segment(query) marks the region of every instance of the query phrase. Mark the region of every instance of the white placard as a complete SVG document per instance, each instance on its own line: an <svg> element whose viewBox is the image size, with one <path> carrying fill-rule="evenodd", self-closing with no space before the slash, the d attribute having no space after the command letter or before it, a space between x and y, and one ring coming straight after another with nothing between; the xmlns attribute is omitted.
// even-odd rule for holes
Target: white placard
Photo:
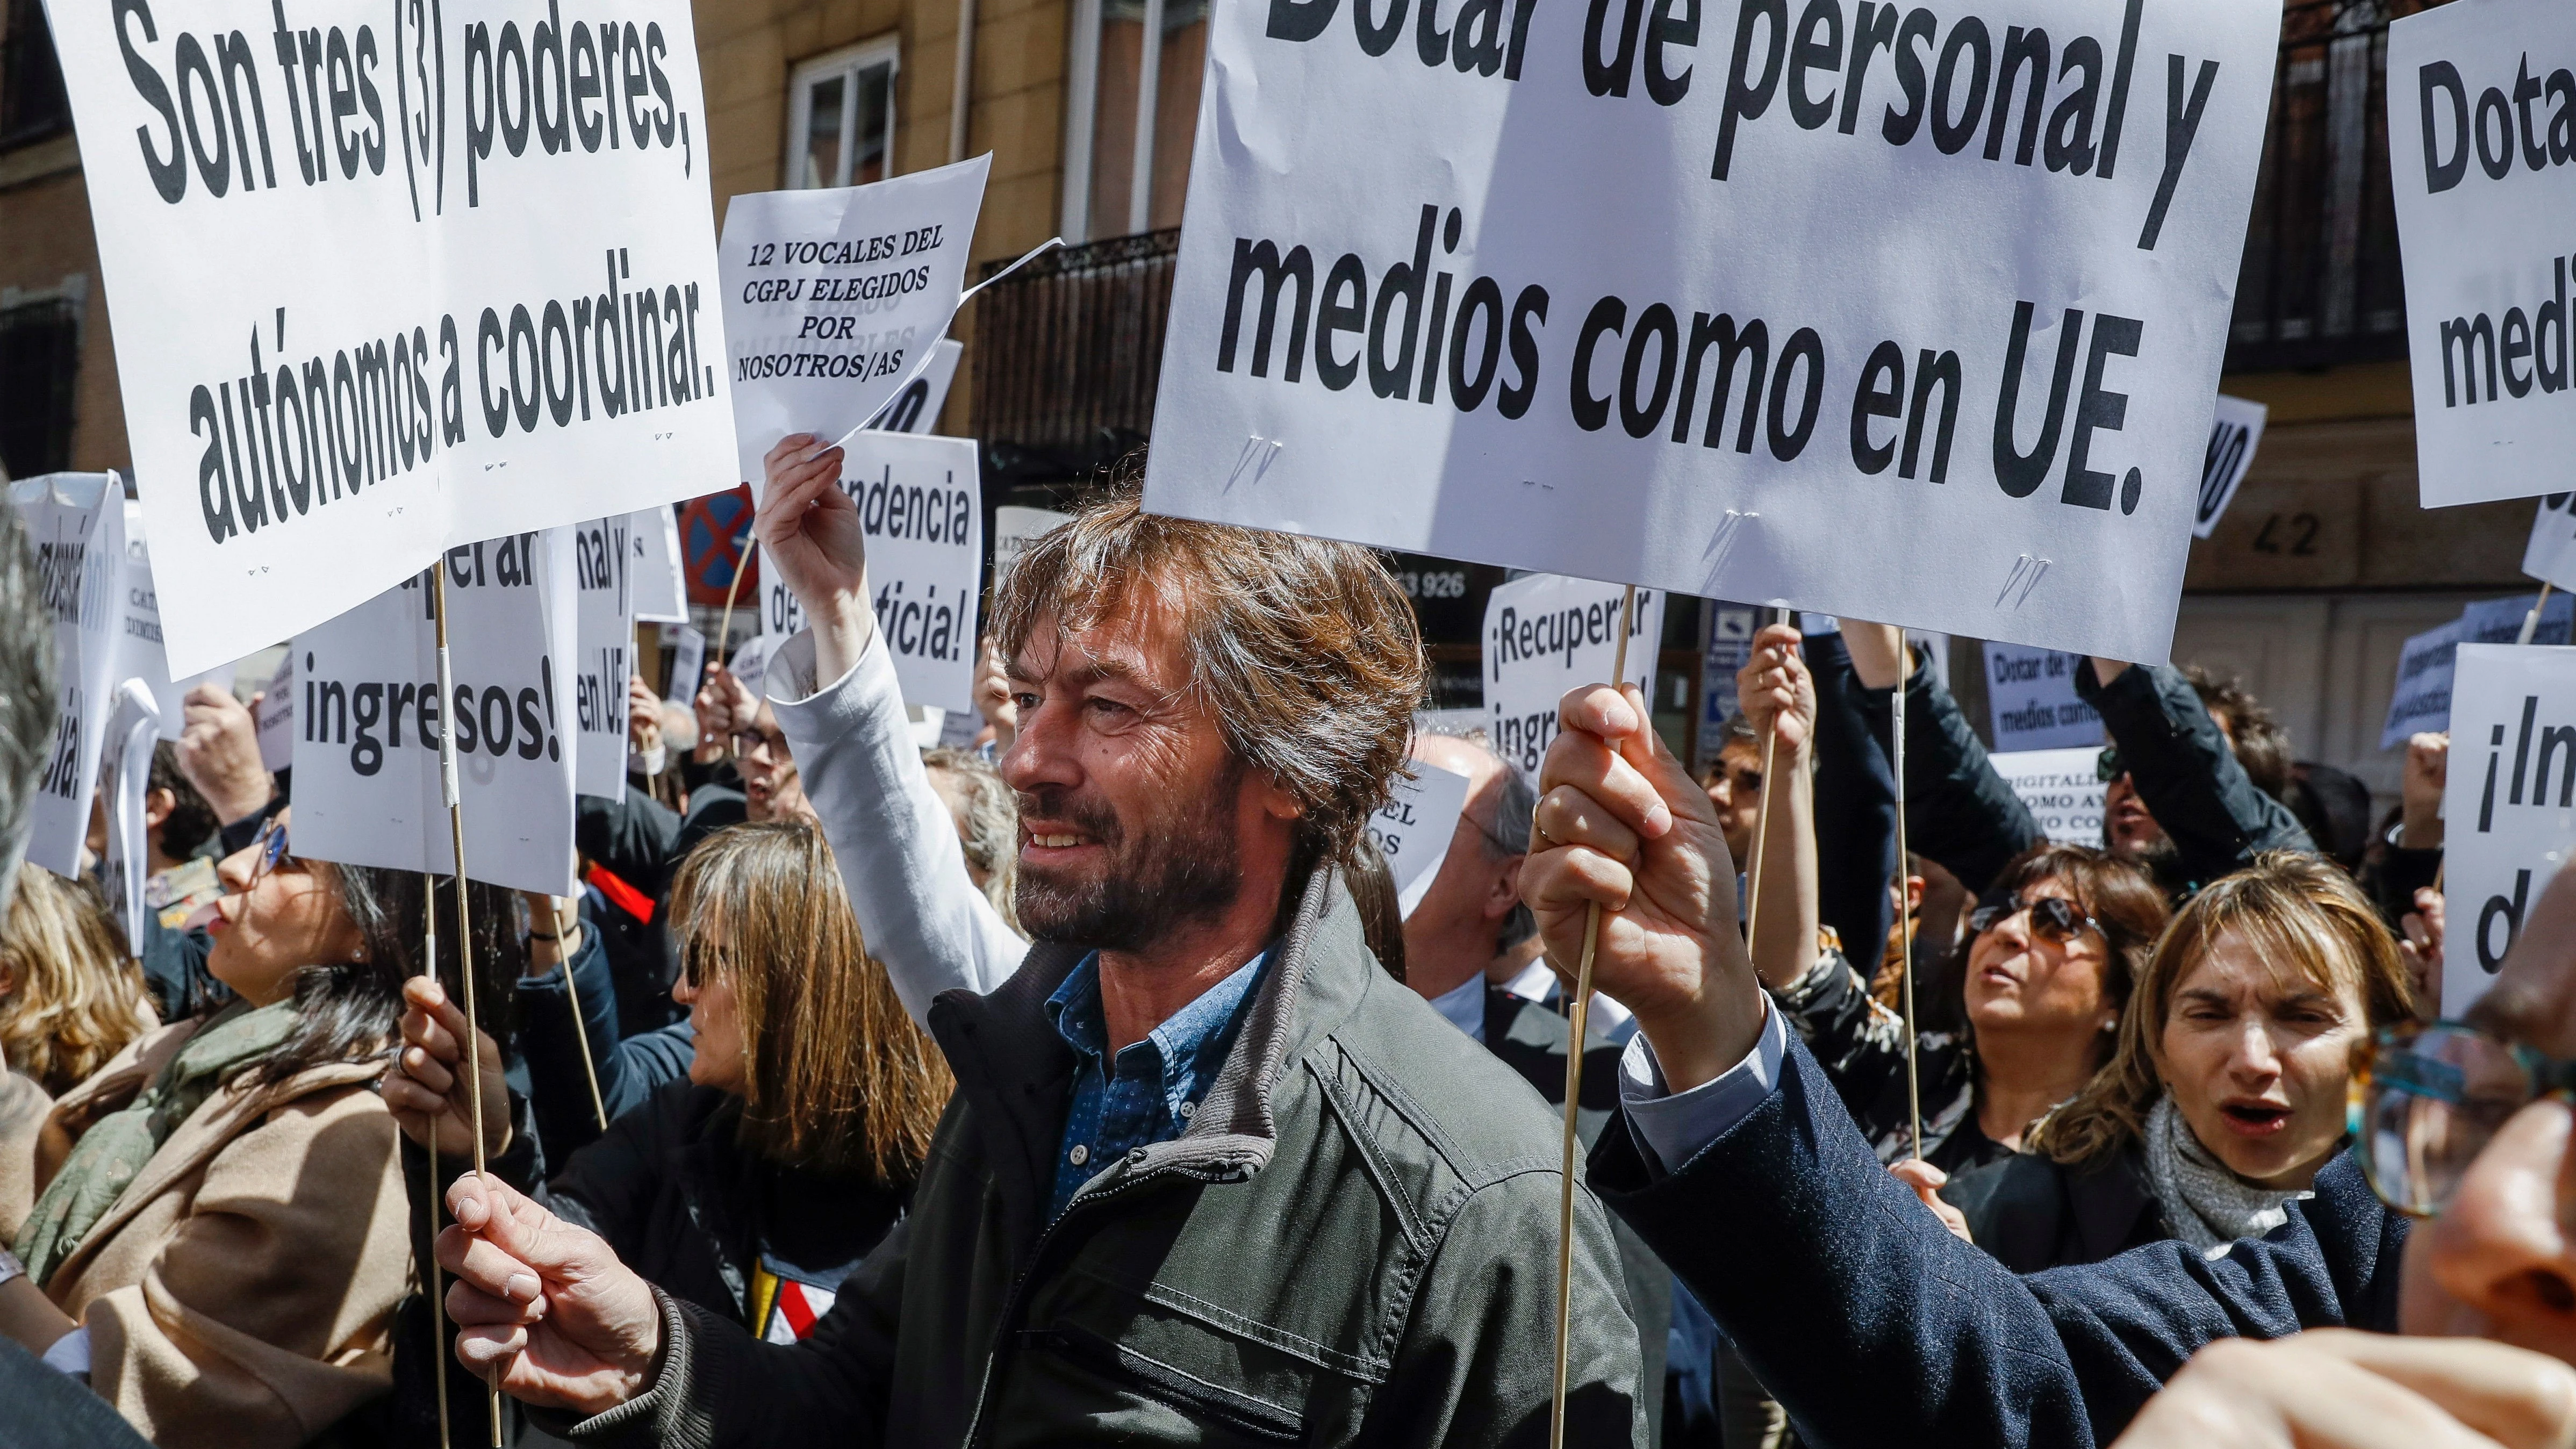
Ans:
<svg viewBox="0 0 2576 1449"><path fill-rule="evenodd" d="M2451 712L2453 748L2444 796L2446 936L2442 1015L2456 1020L2488 988L2536 898L2567 860L2576 840L2576 649L2464 643L2458 651Z"/></svg>
<svg viewBox="0 0 2576 1449"><path fill-rule="evenodd" d="M121 582L121 677L141 680L154 697L160 738L176 741L184 729L184 697L198 682L209 682L230 691L236 667L230 662L205 672L175 680L168 674L157 596L139 502L124 500L125 538L125 566Z"/></svg>
<svg viewBox="0 0 2576 1449"><path fill-rule="evenodd" d="M139 957L144 946L144 883L150 873L145 805L155 745L161 734L158 702L143 681L129 677L118 686L105 732L99 785L105 807L107 839L101 872L110 908L117 913L129 951Z"/></svg>
<svg viewBox="0 0 2576 1449"><path fill-rule="evenodd" d="M579 743L575 785L578 793L615 799L623 798L628 754L628 680L634 669L635 622L632 608L630 514L583 523L571 531L576 589L577 642L573 668L573 711Z"/></svg>
<svg viewBox="0 0 2576 1449"><path fill-rule="evenodd" d="M1994 749L1998 752L2023 752L2099 746L2105 735L2099 713L2076 695L2078 670L2088 667L2084 656L1987 641L1984 650Z"/></svg>
<svg viewBox="0 0 2576 1449"><path fill-rule="evenodd" d="M2569 87L2551 90L2576 45L2576 11L2559 0L2483 0L2413 15L2390 25L2386 61L2387 137L2400 237L2421 499L2427 507L2544 494L2564 487L2576 422L2565 218L2576 194L2567 174Z"/></svg>
<svg viewBox="0 0 2576 1449"><path fill-rule="evenodd" d="M2193 528L2194 538L2209 538L2235 496L2252 463L2269 412L2266 405L2222 395L2217 400L2206 454Z"/></svg>
<svg viewBox="0 0 2576 1449"><path fill-rule="evenodd" d="M1401 917L1409 917L1427 892L1453 840L1470 782L1467 776L1416 759L1394 778L1392 796L1370 819L1365 829L1389 868L1398 897Z"/></svg>
<svg viewBox="0 0 2576 1449"><path fill-rule="evenodd" d="M675 511L667 506L628 514L635 618L641 622L684 625L689 619L681 548Z"/></svg>
<svg viewBox="0 0 2576 1449"><path fill-rule="evenodd" d="M2049 841L2099 848L2104 844L2104 807L2107 785L2098 779L2098 750L2093 748L2064 748L1992 754L1989 758L1998 773L2021 800Z"/></svg>
<svg viewBox="0 0 2576 1449"><path fill-rule="evenodd" d="M255 730L263 767L272 772L292 768L295 734L295 641L291 640L264 690L257 695L253 714Z"/></svg>
<svg viewBox="0 0 2576 1449"><path fill-rule="evenodd" d="M1751 657L1753 636L1758 626L1756 609L1725 603L1712 603L1707 610L1707 637L1704 645L1697 758L1693 768L1704 771L1723 746L1722 728L1739 707L1737 675Z"/></svg>
<svg viewBox="0 0 2576 1449"><path fill-rule="evenodd" d="M727 671L757 698L764 697L765 676L768 659L775 644L784 640L786 635L755 634L738 647L727 663Z"/></svg>
<svg viewBox="0 0 2576 1449"><path fill-rule="evenodd" d="M937 745L941 747L971 750L986 723L976 710L943 710Z"/></svg>
<svg viewBox="0 0 2576 1449"><path fill-rule="evenodd" d="M611 13L471 0L322 13L261 0L204 0L183 9L136 0L105 6L56 0L46 6L71 104L111 318L123 411L154 547L170 668L199 672L356 607L457 545L702 494L734 482L726 344L709 207L710 143L690 7L681 0L626 0Z"/></svg>
<svg viewBox="0 0 2576 1449"><path fill-rule="evenodd" d="M33 799L26 859L68 878L78 875L113 688L119 677L122 624L121 591L124 569L122 488L114 474L57 473L11 482L8 496L24 522L33 547L44 608L52 621L57 687L56 719L51 747Z"/></svg>
<svg viewBox="0 0 2576 1449"><path fill-rule="evenodd" d="M1907 12L1874 6L1888 44L1861 38L1849 0L1625 7L1490 0L1402 16L1359 0L1247 0L1215 8L1144 494L1156 511L2131 659L2166 658L2230 316L2277 58L2279 7L2236 0L2041 0Z"/></svg>
<svg viewBox="0 0 2576 1449"><path fill-rule="evenodd" d="M695 627L683 624L675 628L674 656L664 701L681 709L691 709L700 687L707 641Z"/></svg>
<svg viewBox="0 0 2576 1449"><path fill-rule="evenodd" d="M1532 575L1497 586L1490 594L1483 622L1483 685L1490 745L1498 756L1535 775L1557 728L1557 709L1564 694L1578 686L1607 681L1616 660L1623 591L1620 585L1553 575ZM1660 591L1637 589L1624 682L1636 685L1651 698L1666 597Z"/></svg>
<svg viewBox="0 0 2576 1449"><path fill-rule="evenodd" d="M2535 520L2521 566L2523 573L2548 582L2561 591L2576 589L2576 493L2564 492L2545 496L2537 506Z"/></svg>
<svg viewBox="0 0 2576 1449"><path fill-rule="evenodd" d="M891 650L903 698L909 703L972 711L977 644L978 598L983 556L979 454L974 440L867 431L849 441L840 486L857 507L865 539L867 574L877 621ZM762 573L761 632L782 640L806 626L803 611L778 570Z"/></svg>
<svg viewBox="0 0 2576 1449"><path fill-rule="evenodd" d="M941 338L958 301L991 159L988 155L863 186L738 194L728 201L720 253L724 281L726 333L731 342L740 474L758 498L765 486L764 456L785 435L805 431L830 441L872 419L914 371L923 350Z"/></svg>
<svg viewBox="0 0 2576 1449"><path fill-rule="evenodd" d="M1018 505L1004 505L995 509L994 536L992 546L993 576L997 586L1017 560L1037 538L1061 524L1071 521L1073 515L1049 509Z"/></svg>
<svg viewBox="0 0 2576 1449"><path fill-rule="evenodd" d="M555 529L497 539L452 551L445 557L453 699L439 699L435 636L427 572L295 639L299 700L294 750L295 846L301 856L362 865L450 873L455 862L441 784L439 732L454 723L468 878L513 889L568 895L576 892L572 838L577 740L570 685L577 634L572 529Z"/></svg>
<svg viewBox="0 0 2576 1449"><path fill-rule="evenodd" d="M1489 722L1486 710L1480 706L1472 708L1449 708L1417 710L1413 715L1415 734L1438 734L1464 737L1469 731L1486 731Z"/></svg>
<svg viewBox="0 0 2576 1449"><path fill-rule="evenodd" d="M933 433L962 357L963 343L944 338L936 344L928 368L908 384L870 420L870 426L889 431L913 434Z"/></svg>

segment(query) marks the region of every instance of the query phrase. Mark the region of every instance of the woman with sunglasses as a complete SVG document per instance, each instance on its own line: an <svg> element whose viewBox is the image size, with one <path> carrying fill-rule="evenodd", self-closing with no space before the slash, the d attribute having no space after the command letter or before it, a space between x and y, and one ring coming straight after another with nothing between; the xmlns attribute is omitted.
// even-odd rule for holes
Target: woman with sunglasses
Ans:
<svg viewBox="0 0 2576 1449"><path fill-rule="evenodd" d="M629 1266L668 1292L775 1342L796 1342L828 1308L842 1279L900 1219L952 1083L943 1056L905 1012L881 964L868 957L828 848L810 821L790 819L740 824L715 833L690 853L673 882L669 920L682 946L682 973L672 997L688 1010L696 1044L686 1080L667 1083L558 1166L550 1183L512 1182L563 1217L599 1233ZM425 981L414 986L400 1070L384 1089L405 1131L424 1143L436 1129L443 1154L463 1151L470 1103L457 1052L464 1021L442 993ZM506 1133L497 1053L485 1043L483 1100L490 1131Z"/></svg>
<svg viewBox="0 0 2576 1449"><path fill-rule="evenodd" d="M1776 625L1757 636L1754 656L1739 675L1739 698L1758 729L1777 729L1774 777L1784 785L1769 811L1759 936L1749 944L1755 968L1884 1162L1919 1156L1945 1175L2007 1157L2032 1121L2076 1093L2109 1056L2131 982L2168 917L2163 898L2143 871L2087 847L2040 843L2003 865L1941 973L1942 999L1921 1001L1917 1039L1908 1044L1900 1015L1871 999L1867 982L1842 954L1819 943L1814 791L1806 764L1814 733L1816 696L1793 631ZM1920 1084L1921 1144L1915 1148L1909 1066Z"/></svg>
<svg viewBox="0 0 2576 1449"><path fill-rule="evenodd" d="M2353 1058L2373 1029L2412 1019L2411 983L2394 938L2347 874L2318 856L2280 852L2209 885L2180 911L2146 965L2111 1063L2076 1098L2038 1124L2028 1152L1960 1177L1944 1194L1963 1210L1972 1239L2018 1272L2089 1262L2169 1236L2204 1250L2282 1226L2290 1203L2342 1145Z"/></svg>
<svg viewBox="0 0 2576 1449"><path fill-rule="evenodd" d="M411 1291L409 1219L396 1124L375 1088L396 1045L404 978L420 970L421 875L299 860L288 846L289 811L280 810L253 842L218 867L225 894L201 911L213 940L207 968L238 997L212 1013L157 1029L127 1048L54 1106L34 1151L35 1201L9 1252L0 1252L0 1332L88 1383L143 1434L161 1446L306 1443L338 1426L353 1439L375 1437L344 1420L392 1386L396 1308ZM507 894L476 887L485 921L508 921ZM478 932L487 972L498 978L499 925Z"/></svg>

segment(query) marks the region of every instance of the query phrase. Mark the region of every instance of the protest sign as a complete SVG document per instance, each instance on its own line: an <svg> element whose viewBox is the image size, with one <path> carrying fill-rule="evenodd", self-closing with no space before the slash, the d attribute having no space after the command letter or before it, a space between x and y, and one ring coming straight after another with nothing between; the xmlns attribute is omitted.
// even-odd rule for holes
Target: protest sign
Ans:
<svg viewBox="0 0 2576 1449"><path fill-rule="evenodd" d="M2546 494L2564 486L2567 458L2576 447L2576 393L2572 393L2568 257L2563 221L2576 192L2563 168L2576 150L2568 129L2576 87L2558 67L2576 47L2576 11L2559 0L2486 0L2433 10L2392 23L2386 43L2387 145L2400 238L2421 500L2426 507Z"/></svg>
<svg viewBox="0 0 2576 1449"><path fill-rule="evenodd" d="M1215 8L1144 494L1155 511L2132 659L2167 656L2221 362L2277 58L2280 8L2234 0L2034 0L1933 11L1765 0L1696 10L1504 0L1419 10L1412 43L1387 50L1404 19L1353 0L1253 0Z"/></svg>
<svg viewBox="0 0 2576 1449"><path fill-rule="evenodd" d="M694 627L683 624L676 626L673 661L664 700L684 710L692 707L701 684L707 641Z"/></svg>
<svg viewBox="0 0 2576 1449"><path fill-rule="evenodd" d="M978 448L973 440L867 431L855 435L848 443L840 486L858 508L877 623L891 651L906 702L971 711L982 559L982 514ZM775 569L762 579L761 632L781 641L805 626L804 613Z"/></svg>
<svg viewBox="0 0 2576 1449"><path fill-rule="evenodd" d="M871 420L911 378L924 350L940 339L957 305L991 159L988 155L863 186L739 194L728 201L721 248L726 334L730 341L740 476L758 495L764 486L763 458L782 436L803 431L830 441Z"/></svg>
<svg viewBox="0 0 2576 1449"><path fill-rule="evenodd" d="M2047 838L2055 843L2102 847L2106 784L2098 779L2098 749L2083 747L1998 753L1989 757L1994 767L2030 812Z"/></svg>
<svg viewBox="0 0 2576 1449"><path fill-rule="evenodd" d="M1623 591L1621 585L1536 573L1495 587L1489 596L1483 624L1483 684L1490 743L1496 754L1535 775L1557 728L1557 709L1563 694L1578 686L1608 680L1617 655ZM1640 588L1636 594L1624 680L1651 694L1666 597L1659 591Z"/></svg>
<svg viewBox="0 0 2576 1449"><path fill-rule="evenodd" d="M2249 470L2269 412L2266 405L2222 395L2217 399L2192 532L2195 538L2210 538Z"/></svg>
<svg viewBox="0 0 2576 1449"><path fill-rule="evenodd" d="M2535 521L2521 566L2524 573L2547 582L2562 591L2576 588L2576 505L2576 494L2562 492L2544 497L2537 507Z"/></svg>
<svg viewBox="0 0 2576 1449"><path fill-rule="evenodd" d="M2409 638L2400 647L2394 688L2379 743L2380 750L2397 748L2415 733L2448 729L2453 685L2454 652L2463 632L2462 622L2456 619Z"/></svg>
<svg viewBox="0 0 2576 1449"><path fill-rule="evenodd" d="M676 513L669 507L659 507L627 515L632 563L632 588L635 618L641 622L684 624L688 619L685 584Z"/></svg>
<svg viewBox="0 0 2576 1449"><path fill-rule="evenodd" d="M2100 714L2076 695L2077 672L2087 666L2084 656L1989 641L1983 645L1994 749L1999 752L2022 752L2099 746L2104 736Z"/></svg>
<svg viewBox="0 0 2576 1449"><path fill-rule="evenodd" d="M1365 829L1389 868L1402 916L1409 916L1427 892L1456 833L1470 782L1468 776L1414 759L1395 777L1389 801L1372 815Z"/></svg>
<svg viewBox="0 0 2576 1449"><path fill-rule="evenodd" d="M253 696L252 710L263 767L273 772L291 768L294 744L294 641L290 640L285 653L264 689Z"/></svg>
<svg viewBox="0 0 2576 1449"><path fill-rule="evenodd" d="M2490 986L2531 905L2576 847L2576 649L2464 643L2458 652L2451 706L2453 747L2444 795L2446 942L2441 1014L2456 1019Z"/></svg>
<svg viewBox="0 0 2576 1449"><path fill-rule="evenodd" d="M868 426L889 431L916 434L931 434L938 420L962 356L963 344L949 338L937 342L928 368L896 394L870 420Z"/></svg>
<svg viewBox="0 0 2576 1449"><path fill-rule="evenodd" d="M293 647L299 698L294 735L295 849L310 858L397 869L452 873L455 858L439 768L441 730L454 726L469 879L520 890L574 894L573 825L577 739L569 690L577 637L573 530L555 529L495 539L450 551L444 558L453 698L440 699L430 577L426 571L361 606L298 636Z"/></svg>
<svg viewBox="0 0 2576 1449"><path fill-rule="evenodd" d="M1737 674L1751 658L1751 639L1757 628L1757 610L1729 603L1716 603L1708 609L1708 634L1704 646L1698 752L1693 768L1704 770L1723 744L1722 732L1725 721L1739 709Z"/></svg>
<svg viewBox="0 0 2576 1449"><path fill-rule="evenodd" d="M1416 734L1438 734L1464 737L1469 731L1481 731L1488 727L1487 711L1480 706L1472 708L1447 708L1418 710L1412 715Z"/></svg>
<svg viewBox="0 0 2576 1449"><path fill-rule="evenodd" d="M458 545L706 493L733 480L725 339L708 202L709 138L690 8L680 0L626 0L613 15L476 0L326 14L269 0L88 4L47 5L75 124L109 306L123 409L154 549L171 668L191 674L351 609Z"/></svg>
<svg viewBox="0 0 2576 1449"><path fill-rule="evenodd" d="M1072 515L1054 510L1016 505L1005 505L995 509L994 532L992 551L994 581L997 585L1028 546L1040 536L1071 519Z"/></svg>
<svg viewBox="0 0 2576 1449"><path fill-rule="evenodd" d="M235 668L229 662L208 671L174 680L169 674L148 547L139 502L125 500L125 565L122 581L122 631L120 677L142 680L155 700L160 738L176 741L184 729L184 701L189 690L202 681L230 690Z"/></svg>
<svg viewBox="0 0 2576 1449"><path fill-rule="evenodd" d="M726 670L757 698L764 696L767 662L774 645L789 636L756 634L740 645L726 662Z"/></svg>
<svg viewBox="0 0 2576 1449"><path fill-rule="evenodd" d="M571 530L576 590L576 649L572 673L578 746L576 790L583 794L619 800L624 794L628 751L628 679L632 672L635 634L630 571L632 515L621 515L585 523Z"/></svg>
<svg viewBox="0 0 2576 1449"><path fill-rule="evenodd" d="M78 874L121 650L124 510L122 487L114 474L56 473L11 482L8 496L24 522L33 549L43 606L52 623L57 695L52 743L30 807L30 834L25 858L67 878Z"/></svg>
<svg viewBox="0 0 2576 1449"><path fill-rule="evenodd" d="M2528 615L2537 606L2542 614L2531 642L2546 645L2569 644L2569 624L2576 619L2576 599L2553 592L2544 605L2536 594L2473 602L2463 608L2461 643L2517 643Z"/></svg>
<svg viewBox="0 0 2576 1449"><path fill-rule="evenodd" d="M121 923L129 953L140 957L145 939L143 923L145 879L150 875L145 804L156 740L161 734L158 703L142 680L127 678L116 690L106 727L98 781L107 828L106 850L101 865L107 901Z"/></svg>

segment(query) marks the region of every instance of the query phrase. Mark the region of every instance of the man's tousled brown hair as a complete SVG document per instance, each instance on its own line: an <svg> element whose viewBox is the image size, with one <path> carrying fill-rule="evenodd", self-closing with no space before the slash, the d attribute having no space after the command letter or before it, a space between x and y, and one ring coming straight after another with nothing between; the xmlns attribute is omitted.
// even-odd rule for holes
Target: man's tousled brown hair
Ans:
<svg viewBox="0 0 2576 1449"><path fill-rule="evenodd" d="M882 964L868 957L837 868L818 828L803 819L738 824L716 832L690 851L673 884L669 919L700 982L718 974L732 984L741 1026L746 1084L741 1136L746 1145L777 1163L829 1172L864 1171L883 1184L910 1184L916 1177L954 1082L942 1053L904 1009Z"/></svg>
<svg viewBox="0 0 2576 1449"><path fill-rule="evenodd" d="M1022 553L996 594L991 629L1006 658L1015 657L1042 623L1061 633L1087 628L1132 609L1164 609L1179 620L1191 671L1187 688L1217 722L1235 759L1273 779L1300 802L1300 863L1345 862L1368 817L1387 799L1404 756L1426 672L1412 607L1377 555L1357 545L1145 513L1133 481L1108 490Z"/></svg>

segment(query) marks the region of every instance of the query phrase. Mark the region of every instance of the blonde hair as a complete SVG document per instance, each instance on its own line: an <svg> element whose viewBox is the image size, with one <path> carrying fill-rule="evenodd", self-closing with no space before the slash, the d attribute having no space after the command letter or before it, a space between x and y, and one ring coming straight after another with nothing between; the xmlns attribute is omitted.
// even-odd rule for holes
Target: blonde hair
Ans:
<svg viewBox="0 0 2576 1449"><path fill-rule="evenodd" d="M124 955L102 910L86 890L41 868L20 872L0 933L0 968L9 979L9 991L0 998L0 1057L57 1096L89 1076L150 1027L141 973Z"/></svg>
<svg viewBox="0 0 2576 1449"><path fill-rule="evenodd" d="M917 1174L954 1082L941 1052L904 1009L882 964L869 957L828 846L811 822L794 819L740 824L716 832L691 851L674 881L669 913L690 970L701 983L717 974L732 985L741 1024L746 1085L741 1138L772 1161L830 1172L864 1170L883 1183L909 1183Z"/></svg>
<svg viewBox="0 0 2576 1449"><path fill-rule="evenodd" d="M2030 1149L2068 1166L2097 1162L2142 1138L2146 1115L2166 1089L2153 1056L2179 984L2203 961L2221 936L2235 932L2268 964L2293 971L2319 989L2339 995L2349 986L2360 996L2373 1029L2412 1017L2412 985L2393 936L2347 874L2322 857L2302 852L2269 852L2246 869L2212 883L2183 907L2159 940L2121 1019L2114 1055L2081 1092L2033 1129Z"/></svg>

